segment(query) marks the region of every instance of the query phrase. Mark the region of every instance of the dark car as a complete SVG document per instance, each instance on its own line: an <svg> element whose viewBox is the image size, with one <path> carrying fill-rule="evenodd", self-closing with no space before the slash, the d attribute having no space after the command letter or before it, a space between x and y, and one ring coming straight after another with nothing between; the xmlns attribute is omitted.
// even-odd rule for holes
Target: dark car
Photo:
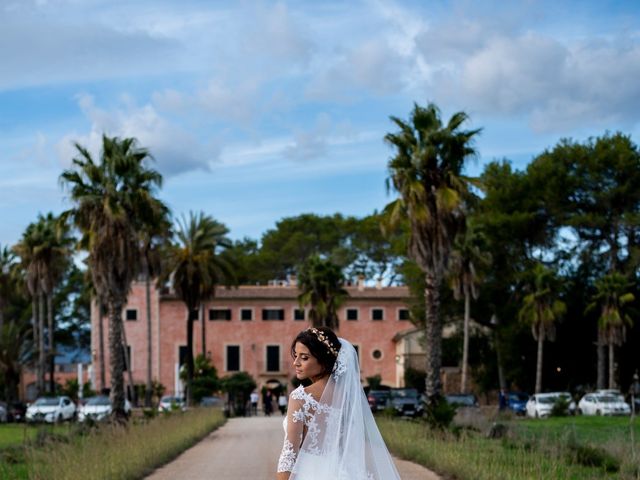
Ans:
<svg viewBox="0 0 640 480"><path fill-rule="evenodd" d="M473 394L462 393L460 394L451 394L445 395L445 399L449 404L457 407L474 408L478 407L479 405L477 397Z"/></svg>
<svg viewBox="0 0 640 480"><path fill-rule="evenodd" d="M372 412L383 410L389 406L390 394L390 390L371 390L367 396L368 401Z"/></svg>
<svg viewBox="0 0 640 480"><path fill-rule="evenodd" d="M8 422L21 422L25 421L25 416L27 407L25 403L19 402L13 402L8 405L7 418Z"/></svg>
<svg viewBox="0 0 640 480"><path fill-rule="evenodd" d="M507 395L507 408L513 412L518 415L526 415L526 404L529 398L529 395L523 392L509 392Z"/></svg>
<svg viewBox="0 0 640 480"><path fill-rule="evenodd" d="M390 406L395 409L398 414L404 416L409 416L414 417L422 415L424 406L420 395L416 388L394 388L390 390Z"/></svg>

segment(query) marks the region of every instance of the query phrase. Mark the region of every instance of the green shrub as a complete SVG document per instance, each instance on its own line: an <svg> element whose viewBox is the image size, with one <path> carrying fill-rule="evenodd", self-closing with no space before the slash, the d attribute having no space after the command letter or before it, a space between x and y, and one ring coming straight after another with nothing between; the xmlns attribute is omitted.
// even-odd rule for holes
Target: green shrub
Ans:
<svg viewBox="0 0 640 480"><path fill-rule="evenodd" d="M456 414L456 406L448 403L444 398L440 397L433 404L428 404L425 410L424 418L427 423L432 429L443 430L448 429L451 425Z"/></svg>
<svg viewBox="0 0 640 480"><path fill-rule="evenodd" d="M569 412L569 408L570 400L563 397L558 397L555 401L549 416L556 417L561 417L568 416Z"/></svg>
<svg viewBox="0 0 640 480"><path fill-rule="evenodd" d="M569 461L585 466L598 468L608 472L618 472L620 468L620 461L603 449L586 444L569 443L567 446L567 454L569 458Z"/></svg>

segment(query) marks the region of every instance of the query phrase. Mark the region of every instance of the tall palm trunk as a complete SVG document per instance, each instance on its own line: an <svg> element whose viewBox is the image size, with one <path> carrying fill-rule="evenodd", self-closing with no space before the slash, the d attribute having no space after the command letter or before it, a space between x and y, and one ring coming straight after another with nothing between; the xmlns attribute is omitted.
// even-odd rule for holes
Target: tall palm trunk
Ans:
<svg viewBox="0 0 640 480"><path fill-rule="evenodd" d="M543 348L545 336L545 329L541 323L538 327L538 333L537 356L536 373L535 394L542 392L542 377L543 355Z"/></svg>
<svg viewBox="0 0 640 480"><path fill-rule="evenodd" d="M441 368L441 351L442 325L440 320L439 309L440 305L439 284L434 274L426 274L425 278L426 328L426 340L427 344L426 365L426 389L427 403L430 405L436 404L441 393L442 387L440 372Z"/></svg>
<svg viewBox="0 0 640 480"><path fill-rule="evenodd" d="M137 393L135 389L135 385L133 381L132 372L132 368L131 361L128 350L128 344L126 336L126 332L124 322L121 322L122 330L122 347L123 355L124 359L125 369L127 373L127 378L129 386L131 398L133 405L137 407Z"/></svg>
<svg viewBox="0 0 640 480"><path fill-rule="evenodd" d="M98 302L98 312L99 322L98 326L99 338L99 354L100 376L100 392L103 393L106 387L105 359L104 336L104 306L102 302Z"/></svg>
<svg viewBox="0 0 640 480"><path fill-rule="evenodd" d="M597 348L597 389L605 389L605 376L606 366L605 368L606 358L604 336L602 329L598 327Z"/></svg>
<svg viewBox="0 0 640 480"><path fill-rule="evenodd" d="M32 312L33 346L33 351L38 351L39 345L38 311L38 307L37 294L33 292L32 297ZM36 395L40 395L42 392L40 389L40 367L39 358L33 358L33 363L35 367L36 379L36 387L38 391Z"/></svg>
<svg viewBox="0 0 640 480"><path fill-rule="evenodd" d="M151 407L152 395L152 331L151 308L151 295L150 278L148 262L145 256L144 261L145 291L146 299L147 332L147 371L145 391L145 407Z"/></svg>
<svg viewBox="0 0 640 480"><path fill-rule="evenodd" d="M125 398L123 373L124 367L124 356L122 350L122 308L123 302L119 301L109 301L109 347L110 361L111 389L110 396L113 407L112 412L112 416L115 421L120 422L125 421L126 417L124 409Z"/></svg>
<svg viewBox="0 0 640 480"><path fill-rule="evenodd" d="M40 292L38 295L39 309L38 321L39 325L39 342L38 346L39 352L38 358L39 366L39 373L40 375L38 380L39 386L39 392L42 393L45 391L45 380L46 364L45 339L44 335L45 327L45 299L44 293Z"/></svg>
<svg viewBox="0 0 640 480"><path fill-rule="evenodd" d="M54 337L54 327L53 304L53 293L51 292L47 294L47 305L48 327L48 356L49 378L49 393L54 394L55 392L55 381L54 377L55 371ZM81 384L79 388L83 388Z"/></svg>
<svg viewBox="0 0 640 480"><path fill-rule="evenodd" d="M201 352L203 357L206 357L206 326L205 311L204 304L201 304L199 312L199 317L202 323L201 327L201 341L202 345Z"/></svg>
<svg viewBox="0 0 640 480"><path fill-rule="evenodd" d="M614 350L615 346L612 338L610 338L608 344L609 377L609 381L608 388L611 389L616 389L615 374L615 356Z"/></svg>
<svg viewBox="0 0 640 480"><path fill-rule="evenodd" d="M193 322L191 313L193 309L188 307L187 318L187 353L186 357L187 371L186 400L187 406L192 406L192 384L194 368L193 349Z"/></svg>
<svg viewBox="0 0 640 480"><path fill-rule="evenodd" d="M465 305L463 335L463 352L462 365L460 393L466 392L467 386L468 359L469 339L470 308L470 292L466 286L464 289Z"/></svg>

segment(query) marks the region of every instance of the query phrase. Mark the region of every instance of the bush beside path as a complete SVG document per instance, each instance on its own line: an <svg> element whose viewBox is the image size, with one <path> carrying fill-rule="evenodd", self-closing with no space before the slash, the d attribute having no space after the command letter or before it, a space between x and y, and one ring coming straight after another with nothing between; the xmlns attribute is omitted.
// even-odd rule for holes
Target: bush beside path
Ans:
<svg viewBox="0 0 640 480"><path fill-rule="evenodd" d="M178 478L193 480L209 480L213 478L220 480L274 480L277 462L282 446L283 438L282 417L273 417L255 417L230 419L225 425L185 452L172 462L159 469L147 478L147 480L174 480ZM438 476L423 467L407 461L395 460L402 480L438 480Z"/></svg>

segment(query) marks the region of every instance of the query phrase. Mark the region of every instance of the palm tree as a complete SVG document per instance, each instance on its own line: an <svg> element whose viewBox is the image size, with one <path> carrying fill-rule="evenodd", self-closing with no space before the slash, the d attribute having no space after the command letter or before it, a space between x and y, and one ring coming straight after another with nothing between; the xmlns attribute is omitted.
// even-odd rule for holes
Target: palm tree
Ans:
<svg viewBox="0 0 640 480"><path fill-rule="evenodd" d="M632 318L623 311L625 305L635 300L635 296L629 290L632 285L622 273L612 272L595 281L596 293L592 296L592 301L587 307L587 313L600 305L601 311L598 321L599 339L603 339L608 346L609 374L609 389L615 388L615 366L614 357L615 351L614 347L623 343L626 336L626 328L632 325ZM600 355L598 359L598 369L604 371L604 356Z"/></svg>
<svg viewBox="0 0 640 480"><path fill-rule="evenodd" d="M327 260L323 259L318 256L310 256L300 269L298 286L301 293L298 298L301 309L310 304L309 318L314 327L328 327L332 329L339 329L338 310L350 294L343 288L344 280L340 267Z"/></svg>
<svg viewBox="0 0 640 480"><path fill-rule="evenodd" d="M471 143L480 130L461 130L462 125L468 118L465 113L459 112L453 115L445 126L442 121L439 110L433 103L424 108L415 104L408 123L396 117L390 117L400 130L386 135L384 140L395 149L395 155L389 162L388 190L392 188L399 193L399 198L385 207L391 225L397 225L403 218L409 222L409 232L408 253L425 275L426 334L427 348L426 371L426 393L428 404L433 405L439 400L442 386L440 377L442 329L439 292L448 263L449 254L456 234L464 227L464 205L471 197L470 186L474 180L461 175L466 160L477 153Z"/></svg>
<svg viewBox="0 0 640 480"><path fill-rule="evenodd" d="M186 306L187 346L186 364L187 370L187 405L192 404L192 384L194 367L193 350L193 312L198 311L203 301L213 297L216 285L221 284L231 285L235 280L231 260L223 253L217 250L230 248L232 243L226 236L229 232L226 226L201 212L197 214L191 212L188 219L184 217L177 223L176 242L167 247L166 262L159 280L160 284L170 281L172 288Z"/></svg>
<svg viewBox="0 0 640 480"><path fill-rule="evenodd" d="M140 236L139 240L142 263L142 273L145 285L146 312L147 326L147 370L145 390L145 406L150 408L153 394L152 375L152 337L151 304L151 278L160 276L162 264L161 259L161 253L171 235L171 225L169 219L169 210L164 206L158 211L159 217L148 219L146 227L139 232Z"/></svg>
<svg viewBox="0 0 640 480"><path fill-rule="evenodd" d="M481 232L472 221L468 221L466 230L457 236L451 254L449 271L451 284L456 300L464 299L463 353L460 392L466 392L467 386L469 338L470 308L471 299L478 299L478 288L481 278L478 268L487 267L491 262L491 255L483 250L484 238Z"/></svg>
<svg viewBox="0 0 640 480"><path fill-rule="evenodd" d="M150 156L148 151L137 147L136 140L132 138L119 139L103 136L100 160L96 162L85 148L76 143L78 155L73 161L73 167L61 173L61 182L69 188L75 207L63 214L72 218L83 235L79 245L88 252L87 262L98 298L106 304L109 318L109 346L111 385L111 397L114 419L122 422L126 417L123 407L125 402L123 371L124 366L122 336L122 308L126 303L132 282L139 271L140 255L138 232L145 224L145 219L154 217L162 205L154 196L155 190L161 186L162 178L158 172L145 165Z"/></svg>
<svg viewBox="0 0 640 480"><path fill-rule="evenodd" d="M37 359L34 360L36 375L37 395L44 393L45 354L44 339L44 294L42 290L43 279L45 268L45 259L43 255L43 244L46 244L46 223L39 221L28 225L23 234L20 241L12 247L14 251L20 258L20 266L24 273L24 279L26 287L32 302L32 323L33 347L37 353Z"/></svg>
<svg viewBox="0 0 640 480"><path fill-rule="evenodd" d="M526 288L529 292L523 299L523 304L519 311L520 320L530 325L533 337L537 342L537 356L535 392L540 394L542 387L543 344L546 339L553 341L555 337L555 324L566 312L566 304L556 298L558 287L554 272L538 261L528 273L529 278Z"/></svg>
<svg viewBox="0 0 640 480"><path fill-rule="evenodd" d="M73 241L68 225L49 212L46 216L39 215L38 222L43 224L42 230L45 232L38 250L42 259L42 268L41 289L46 299L47 309L47 361L49 369L49 386L48 390L51 395L55 392L54 365L55 354L54 343L54 309L53 302L54 290L68 266L70 261L71 246Z"/></svg>
<svg viewBox="0 0 640 480"><path fill-rule="evenodd" d="M14 252L6 246L2 247L0 245L0 330L3 330L5 310L7 307L15 279L15 270L16 260Z"/></svg>

